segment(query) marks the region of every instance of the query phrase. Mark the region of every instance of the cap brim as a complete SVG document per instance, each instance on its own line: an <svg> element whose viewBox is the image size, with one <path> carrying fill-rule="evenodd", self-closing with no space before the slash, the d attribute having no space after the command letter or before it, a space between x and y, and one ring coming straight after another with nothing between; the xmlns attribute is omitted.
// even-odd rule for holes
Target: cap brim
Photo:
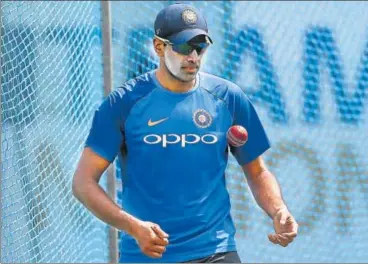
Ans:
<svg viewBox="0 0 368 264"><path fill-rule="evenodd" d="M166 37L171 43L176 44L181 44L186 42L199 35L203 35L207 36L211 43L213 43L211 38L209 37L207 32L201 29L195 28L191 29L187 29L180 32L172 35L168 37Z"/></svg>

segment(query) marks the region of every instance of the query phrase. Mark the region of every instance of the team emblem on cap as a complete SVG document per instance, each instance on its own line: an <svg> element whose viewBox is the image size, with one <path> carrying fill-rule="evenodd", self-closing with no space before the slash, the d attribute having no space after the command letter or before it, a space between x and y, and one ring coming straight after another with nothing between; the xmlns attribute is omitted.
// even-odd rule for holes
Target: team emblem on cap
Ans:
<svg viewBox="0 0 368 264"><path fill-rule="evenodd" d="M206 128L210 126L212 122L212 117L208 112L203 109L197 109L193 114L193 120L196 125L201 128Z"/></svg>
<svg viewBox="0 0 368 264"><path fill-rule="evenodd" d="M197 19L197 15L194 11L190 9L187 9L183 11L182 16L183 21L188 24L192 24L196 23Z"/></svg>

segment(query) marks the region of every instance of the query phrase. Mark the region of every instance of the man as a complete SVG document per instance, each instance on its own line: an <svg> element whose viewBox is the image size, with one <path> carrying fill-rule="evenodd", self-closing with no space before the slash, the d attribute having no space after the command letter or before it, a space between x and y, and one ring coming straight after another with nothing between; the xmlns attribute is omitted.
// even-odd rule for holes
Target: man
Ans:
<svg viewBox="0 0 368 264"><path fill-rule="evenodd" d="M160 61L158 69L142 75L125 83L122 87L113 91L104 101L96 112L90 132L73 180L73 191L75 196L100 219L125 233L121 240L121 262L239 262L235 240L235 228L230 213L230 200L225 184L225 173L229 149L244 170L253 193L258 203L273 220L275 234L269 235L269 241L286 247L297 234L297 224L283 201L278 183L275 178L267 169L261 156L270 146L269 141L253 106L242 90L235 84L215 76L199 72L201 60L212 41L208 34L207 23L197 9L184 4L173 4L162 10L156 18L153 44ZM113 202L98 184L100 177L117 155L121 163L123 187L123 203L121 208ZM247 144L237 148L229 147L225 133L233 125L241 125L247 129L249 137Z"/></svg>

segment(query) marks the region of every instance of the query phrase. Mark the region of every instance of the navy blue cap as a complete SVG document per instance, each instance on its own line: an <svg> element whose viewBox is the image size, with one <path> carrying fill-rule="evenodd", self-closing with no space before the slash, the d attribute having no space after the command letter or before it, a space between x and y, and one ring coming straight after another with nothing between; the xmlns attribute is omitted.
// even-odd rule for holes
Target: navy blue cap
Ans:
<svg viewBox="0 0 368 264"><path fill-rule="evenodd" d="M175 44L180 44L186 42L199 35L206 35L212 44L212 39L208 36L208 29L206 20L200 12L192 6L185 4L176 3L168 6L159 12L156 18L154 25L155 35L159 36L158 37L166 39Z"/></svg>

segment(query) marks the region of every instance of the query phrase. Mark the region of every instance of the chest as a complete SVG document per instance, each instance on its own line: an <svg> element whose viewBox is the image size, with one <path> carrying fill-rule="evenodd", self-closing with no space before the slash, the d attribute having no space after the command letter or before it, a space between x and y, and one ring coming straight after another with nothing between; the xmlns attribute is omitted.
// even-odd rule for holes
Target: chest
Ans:
<svg viewBox="0 0 368 264"><path fill-rule="evenodd" d="M229 113L224 102L215 99L208 96L197 96L193 95L188 97L171 99L159 98L149 98L137 104L131 111L130 116L126 123L126 129L127 135L133 136L153 134L191 134L200 136L211 132L219 133L226 132L232 121ZM198 138L194 136L193 138Z"/></svg>

